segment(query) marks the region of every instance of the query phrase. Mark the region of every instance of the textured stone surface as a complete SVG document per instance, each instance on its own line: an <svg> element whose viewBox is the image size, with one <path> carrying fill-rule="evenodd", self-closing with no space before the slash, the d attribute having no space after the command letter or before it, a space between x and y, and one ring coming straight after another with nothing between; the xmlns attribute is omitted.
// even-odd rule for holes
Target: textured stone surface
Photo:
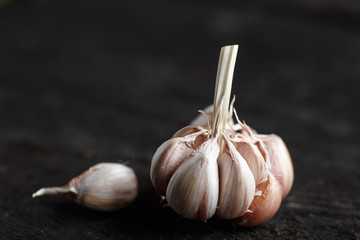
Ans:
<svg viewBox="0 0 360 240"><path fill-rule="evenodd" d="M98 1L23 1L1 6L0 13L0 239L286 239L360 239L360 143L359 139L360 67L360 14L334 10L295 8L288 5L258 4L218 4L201 1L174 2L160 1L153 2L123 1L102 3ZM168 208L162 208L149 180L149 169L152 156L158 146L197 115L197 110L211 104L220 46L234 43L240 44L232 92L238 97L235 106L241 118L261 133L277 133L285 140L292 155L295 169L295 181L291 194L283 201L280 211L270 222L256 228L235 228L226 222L212 219L206 223L189 221L181 218ZM31 198L31 194L40 187L61 185L94 164L103 161L123 161L136 170L140 185L140 194L135 203L124 211L112 213L100 213L76 206L59 197Z"/></svg>

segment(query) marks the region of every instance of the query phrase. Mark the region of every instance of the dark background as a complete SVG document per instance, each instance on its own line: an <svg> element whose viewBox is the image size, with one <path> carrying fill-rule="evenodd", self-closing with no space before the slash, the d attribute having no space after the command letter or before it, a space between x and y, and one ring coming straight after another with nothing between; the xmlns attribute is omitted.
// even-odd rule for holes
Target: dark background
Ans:
<svg viewBox="0 0 360 240"><path fill-rule="evenodd" d="M360 111L360 3L356 1L206 1L71 1L22 1L0 0L0 239L343 239L360 239ZM286 142L292 155L295 171L295 179L292 192L283 202L280 210L270 222L254 228L234 228L228 222L212 219L206 223L184 220L168 208L162 208L149 180L149 169L152 156L158 146L197 115L197 111L212 103L218 57L222 46L235 43L240 45L234 78L233 93L238 97L235 106L241 118L261 133L278 133ZM40 187L62 185L92 165L102 161L124 162L135 169L139 179L140 190L138 198L132 206L120 212L104 213L88 210L72 204L61 197L47 197L32 199L30 195Z"/></svg>

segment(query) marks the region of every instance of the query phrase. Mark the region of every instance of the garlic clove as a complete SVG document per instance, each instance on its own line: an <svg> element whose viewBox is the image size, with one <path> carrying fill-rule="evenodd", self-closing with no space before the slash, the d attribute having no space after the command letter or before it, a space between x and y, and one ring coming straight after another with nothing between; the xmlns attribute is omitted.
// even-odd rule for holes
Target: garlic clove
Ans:
<svg viewBox="0 0 360 240"><path fill-rule="evenodd" d="M88 208L104 211L112 211L121 209L131 204L136 198L138 190L136 175L132 169L122 164L116 163L101 163L96 165L95 165L80 175L74 178L66 185L62 187L57 187L43 188L34 193L33 197L44 195L64 194L68 199L78 204Z"/></svg>
<svg viewBox="0 0 360 240"><path fill-rule="evenodd" d="M183 128L176 132L172 138L183 137L190 136L188 135L195 134L196 137L194 141L191 141L187 143L195 150L196 149L202 144L210 138L210 132L206 127L196 126L191 126L191 125Z"/></svg>
<svg viewBox="0 0 360 240"><path fill-rule="evenodd" d="M224 219L232 219L243 215L248 209L254 199L255 191L255 179L246 161L237 151L235 147L228 137L224 136L226 143L226 151L218 158L220 192L217 213L217 217Z"/></svg>
<svg viewBox="0 0 360 240"><path fill-rule="evenodd" d="M274 134L269 135L257 135L263 142L268 152L271 165L271 172L275 178L276 178L280 185L282 190L282 198L285 198L291 189L293 183L294 177L294 173L292 161L288 150L283 140L278 136Z"/></svg>
<svg viewBox="0 0 360 240"><path fill-rule="evenodd" d="M268 172L265 161L262 154L256 146L256 145L250 143L240 134L236 134L236 138L232 138L235 148L246 161L249 166L250 169L254 176L256 185L257 186L262 183L266 181L268 176Z"/></svg>
<svg viewBox="0 0 360 240"><path fill-rule="evenodd" d="M136 198L137 192L137 180L134 171L130 168L124 165L116 163L101 163L103 164L98 164L89 169L87 176L81 179L83 181L72 180L74 183L74 188L77 189L78 195L79 196L73 200L81 205L96 209L105 211L122 208L128 206ZM71 181L69 185L72 185Z"/></svg>
<svg viewBox="0 0 360 240"><path fill-rule="evenodd" d="M206 130L202 128L193 128L185 127L177 132L174 137L168 140L161 145L157 150L154 155L151 163L150 176L153 185L158 194L162 196L166 196L166 189L171 177L179 166L204 142L207 140ZM191 132L189 135L185 135L185 134ZM184 134L185 136L180 136Z"/></svg>
<svg viewBox="0 0 360 240"><path fill-rule="evenodd" d="M279 184L275 178L270 174L268 180L260 185L258 189L262 194L258 196L256 195L252 203L249 208L249 211L242 216L235 219L233 221L236 225L245 226L256 226L261 224L271 219L275 215L279 208L282 200L281 193L281 189Z"/></svg>
<svg viewBox="0 0 360 240"><path fill-rule="evenodd" d="M243 125L242 132L244 136L248 138L256 145L263 156L265 160L267 168L273 175L276 178L280 185L282 190L282 198L284 199L290 191L293 183L294 177L294 173L292 161L288 150L282 138L274 134L267 135L263 134L257 134L255 130L252 129L246 125Z"/></svg>
<svg viewBox="0 0 360 240"><path fill-rule="evenodd" d="M219 188L217 160L219 152L219 147L217 142L218 138L216 137L210 139L201 145L175 172L171 178L166 191L166 197L168 201L168 205L176 212L180 215L186 218L196 220L205 220L213 216L216 210L218 200Z"/></svg>

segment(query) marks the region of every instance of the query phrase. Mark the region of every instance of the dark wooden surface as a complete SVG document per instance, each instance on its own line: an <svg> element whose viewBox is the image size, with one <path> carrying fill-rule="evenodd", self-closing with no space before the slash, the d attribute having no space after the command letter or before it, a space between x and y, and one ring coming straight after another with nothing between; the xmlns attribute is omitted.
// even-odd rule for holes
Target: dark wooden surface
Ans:
<svg viewBox="0 0 360 240"><path fill-rule="evenodd" d="M205 1L156 1L152 3L135 1L102 2L98 1L10 1L7 5L2 1L0 14L0 239L303 239L360 239L360 111L360 14L356 10L299 6L286 4L248 3L209 3ZM157 147L197 115L197 110L211 104L220 47L234 42L240 45L232 92L238 97L235 106L241 118L261 133L277 133L285 140L292 155L295 169L295 181L291 194L283 201L280 211L270 222L255 228L235 228L226 222L212 219L205 223L185 220L175 214L168 208L162 208L149 180L150 161ZM139 196L132 206L120 212L104 213L88 210L69 203L63 197L47 197L32 199L31 194L40 187L62 185L92 165L104 161L123 161L136 170L140 186Z"/></svg>

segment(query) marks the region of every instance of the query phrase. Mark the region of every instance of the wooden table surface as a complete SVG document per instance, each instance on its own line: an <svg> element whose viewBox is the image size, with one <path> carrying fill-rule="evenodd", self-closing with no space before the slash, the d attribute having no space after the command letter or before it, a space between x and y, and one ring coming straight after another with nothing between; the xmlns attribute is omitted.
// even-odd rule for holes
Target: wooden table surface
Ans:
<svg viewBox="0 0 360 240"><path fill-rule="evenodd" d="M246 3L191 1L117 1L111 2L89 1L28 1L0 1L0 239L287 239L360 239L360 51L360 14L357 9L315 8L262 2ZM212 103L220 46L236 43L240 45L232 92L237 98L235 105L241 119L261 133L276 133L284 139L292 155L295 171L294 185L290 194L283 202L280 210L270 222L254 228L236 228L224 221L210 219L207 223L190 221L179 217L169 208L162 208L149 180L150 161L157 147L194 118L199 110ZM119 212L105 213L88 210L72 204L62 197L47 197L32 199L30 195L40 187L62 185L92 165L102 161L123 162L134 168L139 179L140 192L137 199L131 207Z"/></svg>

